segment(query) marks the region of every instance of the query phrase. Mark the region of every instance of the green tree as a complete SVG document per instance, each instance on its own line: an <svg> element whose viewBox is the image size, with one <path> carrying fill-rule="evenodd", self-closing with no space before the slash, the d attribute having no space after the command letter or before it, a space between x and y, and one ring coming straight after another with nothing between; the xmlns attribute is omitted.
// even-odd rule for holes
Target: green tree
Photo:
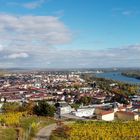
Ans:
<svg viewBox="0 0 140 140"><path fill-rule="evenodd" d="M48 116L53 117L55 112L55 107L53 105L49 105L46 101L39 101L37 105L34 106L33 110L34 114L35 114L39 116Z"/></svg>

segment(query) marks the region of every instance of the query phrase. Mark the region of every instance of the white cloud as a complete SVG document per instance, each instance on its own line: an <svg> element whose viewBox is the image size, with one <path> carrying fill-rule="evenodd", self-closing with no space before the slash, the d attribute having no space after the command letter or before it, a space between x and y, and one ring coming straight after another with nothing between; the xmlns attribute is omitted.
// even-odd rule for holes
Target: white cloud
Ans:
<svg viewBox="0 0 140 140"><path fill-rule="evenodd" d="M41 54L37 56L37 59L33 59L35 65L36 64L40 67L45 67L45 68L49 67L54 68L86 68L105 67L125 67L130 66L139 67L140 57L140 45L130 45L132 46L127 46L119 48L114 48L106 50L67 50L57 49L48 51L46 54ZM48 65L47 61L51 63Z"/></svg>
<svg viewBox="0 0 140 140"><path fill-rule="evenodd" d="M37 47L46 48L52 46L65 44L70 42L72 38L72 35L69 29L61 22L59 18L52 16L35 16L31 15L25 16L17 16L4 14L0 14L0 41L6 42L7 46L9 45L10 48L18 48L22 50L25 48L24 52L25 51L28 51L33 48L35 49ZM27 47L28 45L28 49Z"/></svg>
<svg viewBox="0 0 140 140"><path fill-rule="evenodd" d="M0 43L0 51L3 51L3 47Z"/></svg>
<svg viewBox="0 0 140 140"><path fill-rule="evenodd" d="M128 16L134 13L131 11L122 11L122 15Z"/></svg>
<svg viewBox="0 0 140 140"><path fill-rule="evenodd" d="M29 65L37 62L38 60L48 62L45 60L49 57L46 55L48 55L51 49L55 51L54 47L56 46L70 43L72 40L72 33L68 28L58 17L52 16L35 16L33 15L19 16L4 14L0 14L0 45L1 43L0 50L0 62L9 64L12 61L14 61L15 66L19 65L20 61L24 62L23 63L23 66ZM28 57L28 54L30 54L30 57ZM26 59L20 59L22 58L28 58Z"/></svg>
<svg viewBox="0 0 140 140"><path fill-rule="evenodd" d="M131 45L127 46L124 46L120 48L115 48L104 50L76 50L68 49L70 50L55 49L51 49L45 52L45 50L43 53L43 50L35 50L36 53L31 54L29 55L31 56L26 59L8 59L11 58L18 58L21 57L19 56L26 57L26 55L13 54L9 54L8 57L3 60L1 57L0 59L5 62L3 63L8 63L13 62L12 60L14 60L14 61L14 65L15 67L19 66L20 67L26 67L53 68L86 68L105 67L139 67L140 65L140 45ZM22 62L22 66L20 65ZM32 53L32 51L29 52ZM1 54L4 55L4 53ZM15 60L19 60L17 61L15 61Z"/></svg>
<svg viewBox="0 0 140 140"><path fill-rule="evenodd" d="M44 0L39 0L31 2L27 3L24 3L22 6L29 9L34 9L39 7L46 1Z"/></svg>
<svg viewBox="0 0 140 140"><path fill-rule="evenodd" d="M134 9L127 9L119 8L116 8L112 9L113 15L115 15L115 16L119 14L120 15L126 16L130 16L139 15L140 13L140 11L138 11Z"/></svg>
<svg viewBox="0 0 140 140"><path fill-rule="evenodd" d="M23 3L24 2L18 3L20 2L7 2L8 5L14 6L18 6L23 7L29 9L35 9L39 7L47 1L45 0L34 0L34 1Z"/></svg>
<svg viewBox="0 0 140 140"><path fill-rule="evenodd" d="M7 58L11 59L24 58L28 58L30 56L26 53L15 53L8 55Z"/></svg>

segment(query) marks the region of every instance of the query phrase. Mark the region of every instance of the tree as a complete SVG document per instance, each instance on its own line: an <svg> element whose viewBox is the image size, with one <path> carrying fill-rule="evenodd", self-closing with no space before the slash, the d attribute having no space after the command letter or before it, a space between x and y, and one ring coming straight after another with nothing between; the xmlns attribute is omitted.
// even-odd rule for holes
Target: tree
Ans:
<svg viewBox="0 0 140 140"><path fill-rule="evenodd" d="M34 106L33 110L34 114L35 114L39 116L48 116L53 117L55 112L55 107L53 105L49 105L46 101L39 101L37 105Z"/></svg>

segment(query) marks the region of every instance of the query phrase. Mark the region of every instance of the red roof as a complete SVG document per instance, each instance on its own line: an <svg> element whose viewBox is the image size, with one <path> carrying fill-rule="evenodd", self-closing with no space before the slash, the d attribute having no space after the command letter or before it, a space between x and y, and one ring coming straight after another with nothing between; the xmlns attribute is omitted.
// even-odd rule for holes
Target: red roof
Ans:
<svg viewBox="0 0 140 140"><path fill-rule="evenodd" d="M139 115L137 113L131 112L121 111L117 111L117 113L119 113L129 115Z"/></svg>
<svg viewBox="0 0 140 140"><path fill-rule="evenodd" d="M99 114L101 115L105 115L113 113L115 111L110 110L108 111L103 111Z"/></svg>
<svg viewBox="0 0 140 140"><path fill-rule="evenodd" d="M118 107L118 109L125 109L127 108L123 106L119 106L121 107Z"/></svg>
<svg viewBox="0 0 140 140"><path fill-rule="evenodd" d="M34 98L45 97L48 95L41 93L39 94L34 94L29 98Z"/></svg>

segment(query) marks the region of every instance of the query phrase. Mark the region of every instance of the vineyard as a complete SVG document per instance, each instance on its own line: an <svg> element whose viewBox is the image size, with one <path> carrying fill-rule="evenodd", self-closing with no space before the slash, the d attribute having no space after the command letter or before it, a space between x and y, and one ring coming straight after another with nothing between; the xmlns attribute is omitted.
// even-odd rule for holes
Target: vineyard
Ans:
<svg viewBox="0 0 140 140"><path fill-rule="evenodd" d="M25 112L10 112L12 113L8 113L0 114L0 140L14 140L18 138L21 140L25 139L28 140L32 139L38 130L43 127L50 124L55 122L54 119L47 117L42 117L26 115L28 114Z"/></svg>
<svg viewBox="0 0 140 140"><path fill-rule="evenodd" d="M17 113L9 113L1 114L0 117L0 122L2 125L11 126L18 126L20 124L20 120L24 113L19 112Z"/></svg>
<svg viewBox="0 0 140 140"><path fill-rule="evenodd" d="M77 122L68 126L59 127L52 133L51 140L139 140L140 138L140 122L136 121L126 122L89 122L79 121L81 122Z"/></svg>

